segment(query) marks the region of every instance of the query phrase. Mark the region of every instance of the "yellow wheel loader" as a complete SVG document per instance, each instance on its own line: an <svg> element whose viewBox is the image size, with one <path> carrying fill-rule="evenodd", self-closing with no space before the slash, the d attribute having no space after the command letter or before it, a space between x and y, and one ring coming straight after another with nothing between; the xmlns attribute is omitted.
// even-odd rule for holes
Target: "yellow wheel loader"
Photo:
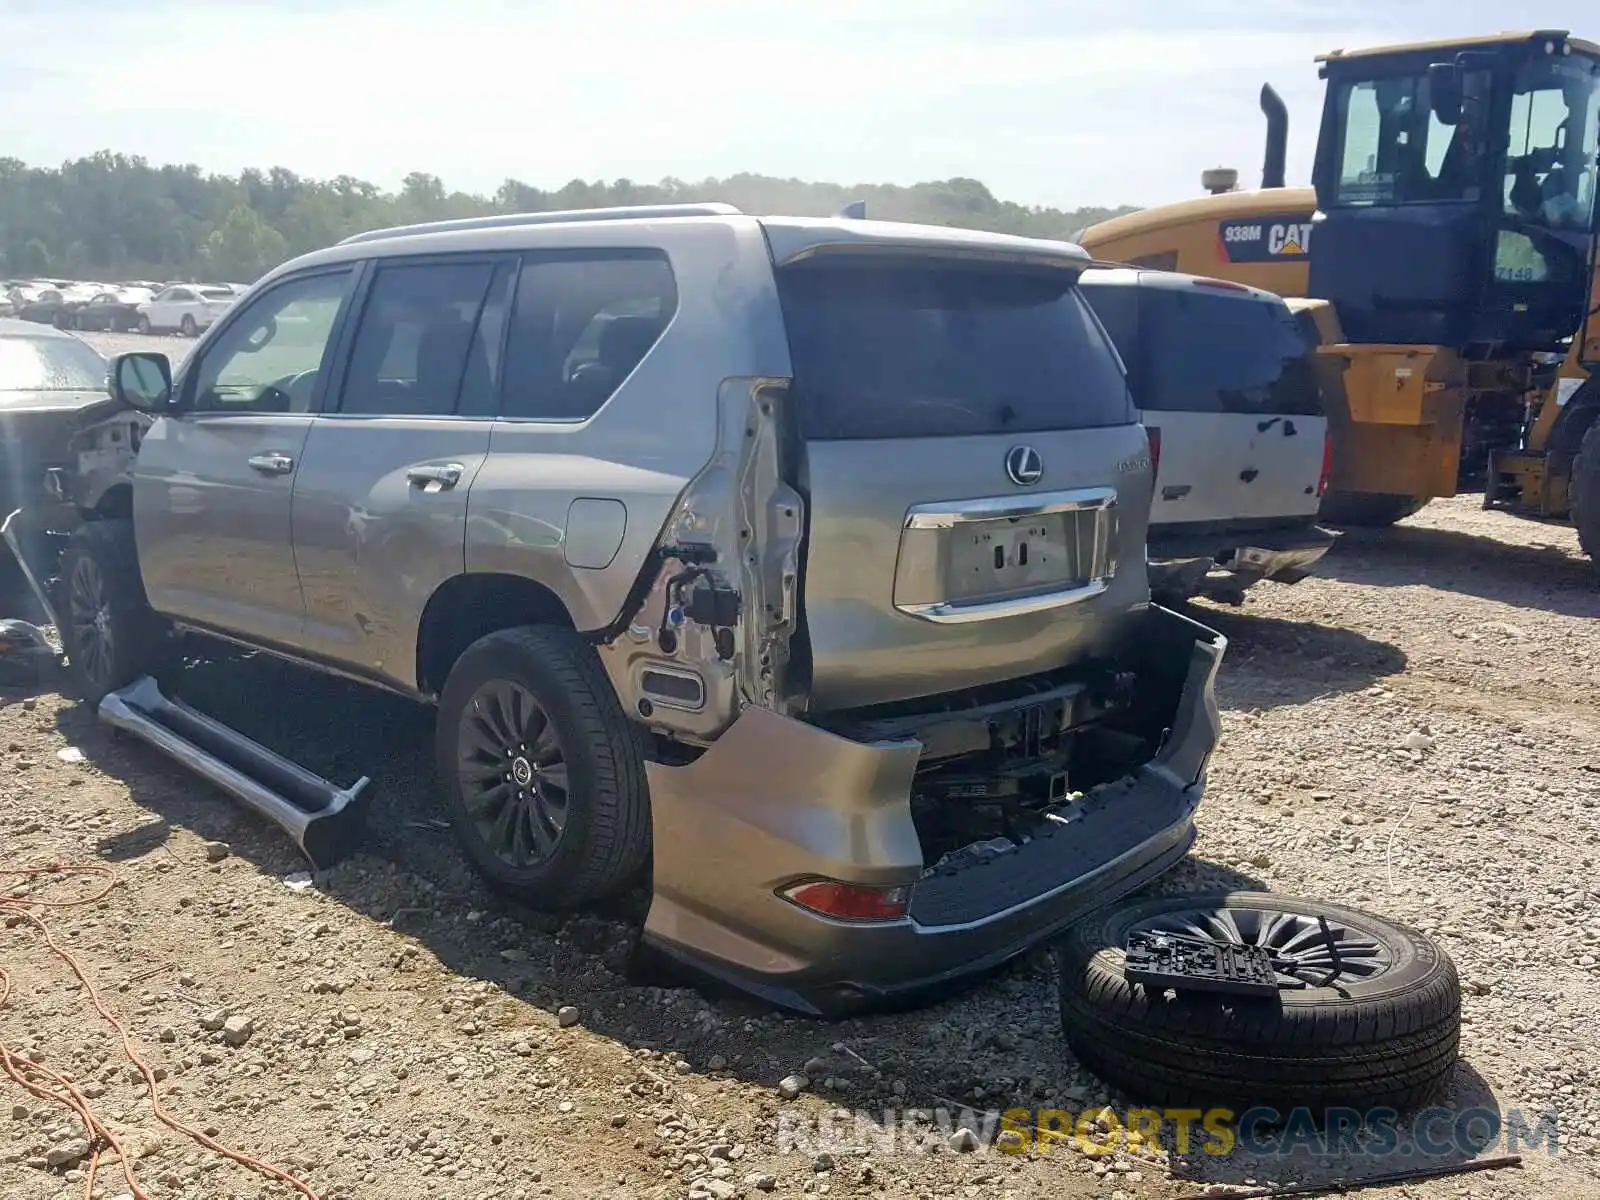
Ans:
<svg viewBox="0 0 1600 1200"><path fill-rule="evenodd" d="M1390 525L1437 497L1484 488L1487 502L1576 520L1587 553L1600 554L1600 379L1590 383L1583 364L1600 360L1600 319L1585 329L1593 305L1597 150L1600 146L1600 47L1557 30L1329 53L1317 60L1327 85L1311 188L1283 186L1288 113L1270 85L1261 89L1268 136L1261 188L1238 191L1236 171L1208 170L1202 180L1208 195L1115 218L1084 230L1078 240L1100 259L1234 280L1284 295L1316 334L1334 440L1332 477L1321 515L1334 524Z"/></svg>

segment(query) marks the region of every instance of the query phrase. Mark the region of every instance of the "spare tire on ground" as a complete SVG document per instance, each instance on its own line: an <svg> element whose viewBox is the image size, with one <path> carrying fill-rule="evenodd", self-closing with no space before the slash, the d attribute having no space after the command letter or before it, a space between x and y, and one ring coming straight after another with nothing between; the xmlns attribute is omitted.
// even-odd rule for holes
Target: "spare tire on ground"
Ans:
<svg viewBox="0 0 1600 1200"><path fill-rule="evenodd" d="M1459 1056L1460 992L1456 968L1440 948L1417 930L1342 906L1270 894L1240 893L1162 896L1121 903L1071 928L1058 945L1061 1020L1068 1043L1083 1065L1137 1101L1187 1107L1274 1108L1285 1115L1298 1106L1410 1109L1426 1103L1437 1092ZM1124 978L1124 947L1134 931L1208 937L1267 948L1272 954L1278 994L1261 997L1173 988L1156 991Z"/></svg>

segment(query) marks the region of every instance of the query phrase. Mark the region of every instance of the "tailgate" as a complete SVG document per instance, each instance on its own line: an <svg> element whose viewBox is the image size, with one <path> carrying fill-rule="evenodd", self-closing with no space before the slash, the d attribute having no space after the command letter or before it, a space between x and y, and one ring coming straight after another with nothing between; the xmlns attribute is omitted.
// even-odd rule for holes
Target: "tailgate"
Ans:
<svg viewBox="0 0 1600 1200"><path fill-rule="evenodd" d="M1266 294L1208 280L1163 279L1147 276L1153 283L1139 288L1140 331L1129 371L1146 426L1159 430L1160 462L1151 522L1157 525L1313 516L1317 512L1327 426L1311 346L1283 301Z"/></svg>
<svg viewBox="0 0 1600 1200"><path fill-rule="evenodd" d="M1279 416L1146 410L1145 423L1160 432L1161 450L1151 521L1156 526L1179 523L1217 523L1315 515L1319 502L1317 487L1323 466L1326 420L1319 416Z"/></svg>
<svg viewBox="0 0 1600 1200"><path fill-rule="evenodd" d="M1142 549L1151 483L1146 435L1134 421L1120 365L1074 285L1075 272L1011 263L885 258L822 255L778 272L790 345L809 524L801 593L814 710L839 710L909 699L1043 671L1097 652L1115 640L1123 619L1148 599Z"/></svg>

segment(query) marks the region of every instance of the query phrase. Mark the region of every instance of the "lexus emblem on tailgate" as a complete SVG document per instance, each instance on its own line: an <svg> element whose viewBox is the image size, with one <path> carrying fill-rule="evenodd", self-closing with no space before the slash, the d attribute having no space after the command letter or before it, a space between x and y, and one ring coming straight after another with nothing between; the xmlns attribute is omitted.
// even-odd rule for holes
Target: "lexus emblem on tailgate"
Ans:
<svg viewBox="0 0 1600 1200"><path fill-rule="evenodd" d="M1005 467L1008 477L1016 486L1029 486L1038 482L1042 476L1043 468L1041 455L1033 447L1019 444L1008 451L1005 458Z"/></svg>

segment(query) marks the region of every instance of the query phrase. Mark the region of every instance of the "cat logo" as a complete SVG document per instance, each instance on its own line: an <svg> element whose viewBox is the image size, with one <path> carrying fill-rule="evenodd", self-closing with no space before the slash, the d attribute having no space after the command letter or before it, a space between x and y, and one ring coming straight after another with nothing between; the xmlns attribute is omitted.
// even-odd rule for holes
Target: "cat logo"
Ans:
<svg viewBox="0 0 1600 1200"><path fill-rule="evenodd" d="M1312 228L1310 223L1273 224L1268 231L1267 246L1269 253L1275 256L1304 256Z"/></svg>
<svg viewBox="0 0 1600 1200"><path fill-rule="evenodd" d="M1309 254L1309 242L1313 227L1307 216L1284 214L1278 216L1249 219L1235 219L1221 222L1218 230L1219 254L1222 261L1230 263L1269 263L1287 260L1305 260Z"/></svg>

